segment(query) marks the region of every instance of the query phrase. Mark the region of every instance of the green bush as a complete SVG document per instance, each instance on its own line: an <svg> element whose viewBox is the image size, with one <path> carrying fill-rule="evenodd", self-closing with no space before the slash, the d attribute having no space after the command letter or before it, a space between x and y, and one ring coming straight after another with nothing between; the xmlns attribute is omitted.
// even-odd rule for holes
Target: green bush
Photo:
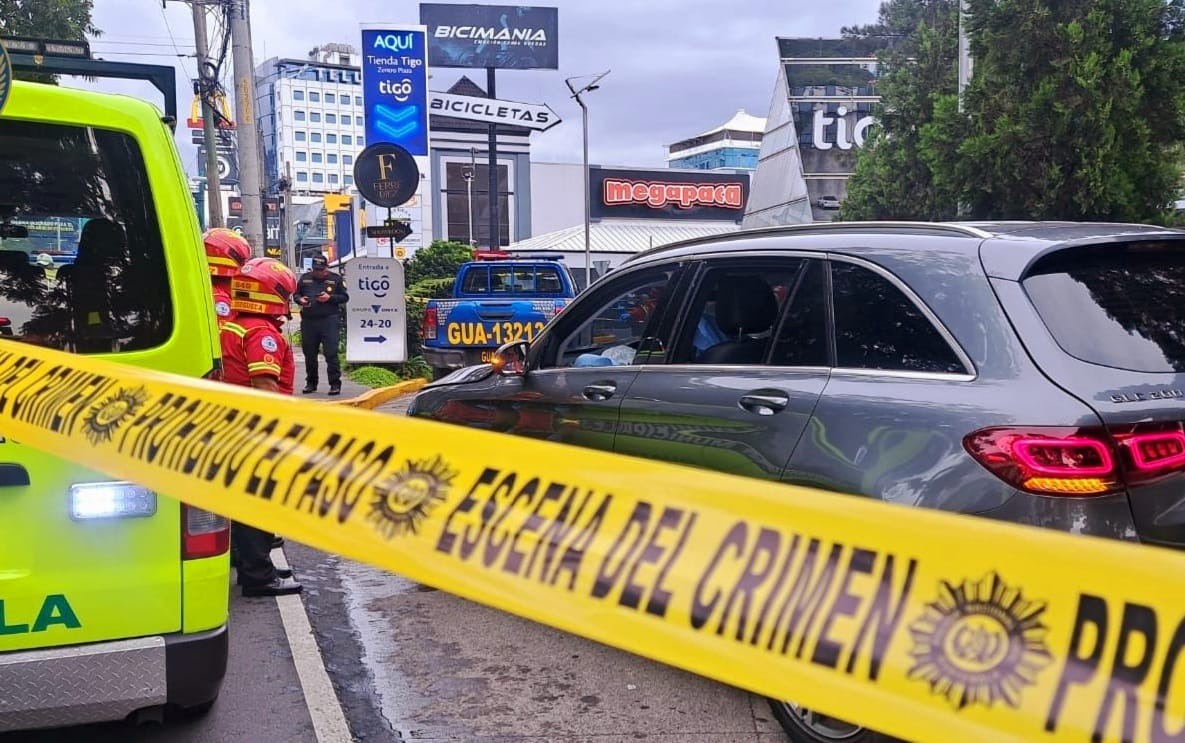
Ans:
<svg viewBox="0 0 1185 743"><path fill-rule="evenodd" d="M448 298L452 296L453 290L455 283L455 277L448 277L446 278L436 278L424 279L411 286L409 286L406 293L417 297L430 298Z"/></svg>
<svg viewBox="0 0 1185 743"><path fill-rule="evenodd" d="M430 246L421 249L405 264L405 284L410 287L425 279L440 279L454 277L461 265L473 259L473 248L462 243L437 240L432 242Z"/></svg>
<svg viewBox="0 0 1185 743"><path fill-rule="evenodd" d="M400 381L400 377L392 370L379 366L368 365L349 368L348 373L349 379L358 384L373 388L390 386Z"/></svg>

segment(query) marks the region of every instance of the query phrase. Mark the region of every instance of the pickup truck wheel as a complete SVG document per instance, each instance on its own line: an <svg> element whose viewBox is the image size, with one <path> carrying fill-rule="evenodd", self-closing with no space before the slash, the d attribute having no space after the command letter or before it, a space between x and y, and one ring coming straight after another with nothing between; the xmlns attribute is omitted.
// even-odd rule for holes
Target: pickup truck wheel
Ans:
<svg viewBox="0 0 1185 743"><path fill-rule="evenodd" d="M451 373L451 369L436 367L432 367L432 381L436 381L446 376Z"/></svg>

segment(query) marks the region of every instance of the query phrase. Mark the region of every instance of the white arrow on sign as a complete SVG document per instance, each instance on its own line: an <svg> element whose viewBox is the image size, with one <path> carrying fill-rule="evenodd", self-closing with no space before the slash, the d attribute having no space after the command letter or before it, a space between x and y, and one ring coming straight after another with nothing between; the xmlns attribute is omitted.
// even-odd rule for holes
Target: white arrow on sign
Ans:
<svg viewBox="0 0 1185 743"><path fill-rule="evenodd" d="M517 126L544 131L561 122L557 113L545 104L529 104L502 100L434 92L429 92L429 112L460 119Z"/></svg>

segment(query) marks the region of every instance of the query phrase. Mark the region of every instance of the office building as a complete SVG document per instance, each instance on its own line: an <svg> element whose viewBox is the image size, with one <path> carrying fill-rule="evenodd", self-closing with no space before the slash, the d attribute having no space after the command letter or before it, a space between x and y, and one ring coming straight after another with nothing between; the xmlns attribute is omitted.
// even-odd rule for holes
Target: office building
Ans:
<svg viewBox="0 0 1185 743"><path fill-rule="evenodd" d="M264 161L265 186L268 193L277 193L280 179L287 173L294 193L311 195L346 191L353 185L353 159L364 146L361 77L358 54L354 47L343 44L326 44L312 50L306 59L271 58L256 68L257 115Z"/></svg>
<svg viewBox="0 0 1185 743"><path fill-rule="evenodd" d="M675 168L716 170L723 169L736 169L751 170L756 167L766 122L764 118L749 114L741 108L730 120L704 133L669 145L667 159L668 167Z"/></svg>

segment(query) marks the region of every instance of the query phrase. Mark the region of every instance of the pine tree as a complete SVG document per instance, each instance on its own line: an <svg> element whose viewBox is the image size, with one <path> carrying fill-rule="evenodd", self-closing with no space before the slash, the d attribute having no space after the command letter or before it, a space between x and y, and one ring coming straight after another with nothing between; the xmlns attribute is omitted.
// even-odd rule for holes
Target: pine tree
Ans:
<svg viewBox="0 0 1185 743"><path fill-rule="evenodd" d="M1185 134L1185 52L1180 0L971 0L968 24L975 70L965 97L963 115L949 99L941 107L941 114L922 136L937 182L957 190L971 218L1003 218L1146 221L1163 219L1180 181L1180 143ZM934 154L954 152L956 157L943 160Z"/></svg>
<svg viewBox="0 0 1185 743"><path fill-rule="evenodd" d="M880 77L877 85L883 101L876 115L880 124L860 154L839 216L843 219L898 219L931 220L953 217L956 200L936 188L930 166L921 153L921 131L933 121L935 101L956 91L958 0L890 0L882 4L876 25L843 30L846 35L862 37L887 37L894 42L879 55Z"/></svg>

